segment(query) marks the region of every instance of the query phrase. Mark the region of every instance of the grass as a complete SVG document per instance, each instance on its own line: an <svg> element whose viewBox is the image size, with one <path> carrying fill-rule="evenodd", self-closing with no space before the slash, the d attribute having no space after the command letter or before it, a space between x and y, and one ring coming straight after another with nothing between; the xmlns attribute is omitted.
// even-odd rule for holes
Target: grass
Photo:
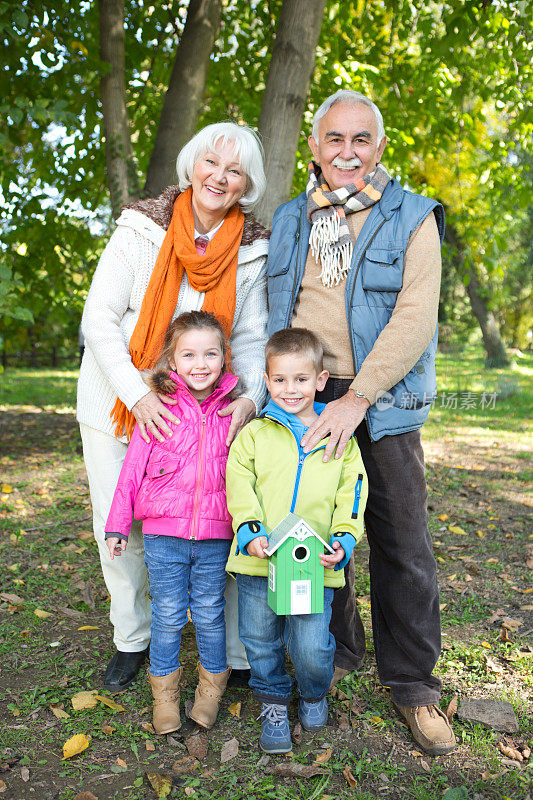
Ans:
<svg viewBox="0 0 533 800"><path fill-rule="evenodd" d="M99 689L101 669L112 653L107 598L92 537L88 491L74 415L76 371L9 369L0 376L0 424L2 428L0 491L0 627L0 778L7 786L5 797L71 800L89 790L99 800L153 800L156 796L146 773L172 775L171 798L191 796L196 800L297 800L404 798L408 800L526 799L532 775L529 763L505 764L497 747L504 734L455 717L454 726L460 746L452 756L434 759L420 754L393 712L387 692L378 682L372 644L366 545L357 547L359 605L368 637L367 659L361 673L347 676L331 703L329 725L317 735L304 734L290 757L262 761L258 746L258 708L245 689L227 691L216 727L208 734L209 753L193 771L179 775L172 766L187 754L187 738L193 729L189 721L174 738L157 737L150 730L150 694L144 679L116 699L126 710L117 712L100 703L92 709L73 711L71 697L81 690ZM533 601L528 560L530 503L525 491L531 472L527 455L530 448L533 358L528 354L507 370L484 372L482 351L471 346L458 355L438 355L441 395L423 431L429 489L429 520L439 572L444 646L436 669L443 682L443 709L454 698L491 697L512 703L521 729L510 738L519 746L532 741L533 729L531 718ZM193 700L196 656L193 630L187 625L184 636L184 701ZM323 758L322 774L308 779L281 776L273 770L279 764L311 765L319 755ZM91 736L90 747L70 760L61 761L63 743L77 732ZM234 736L239 742L239 756L221 765L221 746ZM497 392L494 407L481 408L482 393ZM70 717L58 720L49 708L61 705ZM242 702L240 719L230 714L230 704ZM349 787L345 773L348 767L356 785ZM446 399L457 392L457 409ZM40 619L36 611L51 614Z"/></svg>

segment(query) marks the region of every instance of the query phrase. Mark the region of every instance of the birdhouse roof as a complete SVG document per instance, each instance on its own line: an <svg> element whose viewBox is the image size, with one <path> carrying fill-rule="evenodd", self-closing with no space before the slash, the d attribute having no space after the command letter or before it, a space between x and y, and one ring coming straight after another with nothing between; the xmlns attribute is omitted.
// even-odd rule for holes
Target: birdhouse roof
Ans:
<svg viewBox="0 0 533 800"><path fill-rule="evenodd" d="M293 513L289 513L271 532L269 536L269 546L264 552L270 558L289 537L299 541L303 541L311 536L317 538L322 545L332 554L335 552L314 530L303 518Z"/></svg>

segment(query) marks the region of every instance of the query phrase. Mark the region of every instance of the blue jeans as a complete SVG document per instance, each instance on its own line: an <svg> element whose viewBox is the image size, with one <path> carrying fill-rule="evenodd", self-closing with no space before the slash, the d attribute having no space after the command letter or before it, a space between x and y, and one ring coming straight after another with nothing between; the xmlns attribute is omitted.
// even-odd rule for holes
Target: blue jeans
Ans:
<svg viewBox="0 0 533 800"><path fill-rule="evenodd" d="M200 662L209 673L220 673L226 669L226 651L224 614L226 577L225 567L232 540L187 540L172 536L144 534L145 561L149 575L152 613L150 655L150 673L155 677L166 676L180 667L179 656L182 629L187 622L187 611L189 607L195 630Z"/></svg>
<svg viewBox="0 0 533 800"><path fill-rule="evenodd" d="M333 589L324 588L324 612L319 614L277 616L267 604L268 583L265 577L237 574L239 602L239 636L245 647L251 670L250 684L256 699L262 702L272 702L289 705L292 692L292 680L285 670L286 651L293 662L299 696L308 701L317 701L326 695L333 675L333 659L335 651L335 640L329 629Z"/></svg>

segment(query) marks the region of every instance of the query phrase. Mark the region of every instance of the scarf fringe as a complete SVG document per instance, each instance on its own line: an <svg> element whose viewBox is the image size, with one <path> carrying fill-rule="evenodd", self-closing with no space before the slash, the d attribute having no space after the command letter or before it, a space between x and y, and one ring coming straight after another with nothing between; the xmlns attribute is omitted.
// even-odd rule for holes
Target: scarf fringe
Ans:
<svg viewBox="0 0 533 800"><path fill-rule="evenodd" d="M321 174L319 166L312 161L309 167L309 178L306 190L308 206L307 211L308 217L312 224L309 241L312 256L321 266L320 277L324 286L330 288L339 284L346 276L349 270L354 249L345 215L373 206L381 196L390 178L387 170L379 163L375 170L356 184L351 184L341 193L328 190L328 187L320 184ZM372 194L368 191L369 187L373 190ZM346 197L346 190L350 193Z"/></svg>

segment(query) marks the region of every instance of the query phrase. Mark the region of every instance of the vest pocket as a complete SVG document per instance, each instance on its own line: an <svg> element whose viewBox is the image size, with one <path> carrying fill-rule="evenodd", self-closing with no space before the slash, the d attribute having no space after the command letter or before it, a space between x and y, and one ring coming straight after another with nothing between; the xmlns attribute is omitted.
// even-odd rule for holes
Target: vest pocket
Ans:
<svg viewBox="0 0 533 800"><path fill-rule="evenodd" d="M403 280L403 249L390 249L368 248L365 254L362 275L362 283L364 291L393 292L401 291Z"/></svg>

